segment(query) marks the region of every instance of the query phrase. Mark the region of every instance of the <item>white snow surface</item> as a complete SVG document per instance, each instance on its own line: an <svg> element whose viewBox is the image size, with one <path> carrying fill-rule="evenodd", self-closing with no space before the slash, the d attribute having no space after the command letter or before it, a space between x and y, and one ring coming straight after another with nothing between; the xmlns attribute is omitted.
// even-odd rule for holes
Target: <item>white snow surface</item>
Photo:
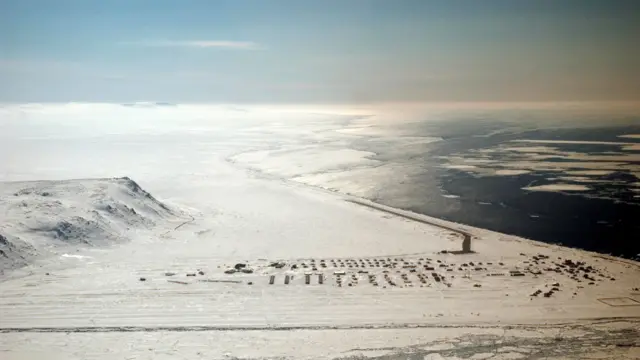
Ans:
<svg viewBox="0 0 640 360"><path fill-rule="evenodd" d="M366 158L375 154L374 153L349 149L322 149L302 147L303 148L297 148L273 151L266 150L253 152L243 153L232 158L233 161L239 162L269 174L275 174L287 177L293 177L308 174L323 174L328 172L346 168L352 168L355 166L372 166L379 162L372 160Z"/></svg>
<svg viewBox="0 0 640 360"><path fill-rule="evenodd" d="M524 187L523 190L536 191L552 191L550 192L559 191L585 191L590 189L588 186L575 184L559 183L554 184L550 184L535 186Z"/></svg>
<svg viewBox="0 0 640 360"><path fill-rule="evenodd" d="M585 354L614 359L639 358L640 268L637 262L546 244L435 219L370 203L359 198L319 189L323 174L311 176L314 145L318 150L318 171L335 171L343 180L354 181L341 166L327 170L327 155L336 150L352 167L361 165L368 155L339 148L340 138L353 135L337 131L352 114L333 109L321 113L304 109L250 109L245 111L209 106L115 107L108 105L75 104L64 106L35 105L4 109L0 146L1 184L0 232L13 247L10 267L25 265L0 277L0 352L2 359L289 358L455 359L584 358ZM314 186L305 181L284 181L279 172L299 173L281 166L291 159L300 160ZM242 168L231 160L265 154L270 174ZM307 142L303 155L280 159L278 150L297 148ZM466 233L472 237L472 253L456 254ZM225 274L239 262L252 271ZM126 120L121 127L113 124L114 115ZM145 121L130 121L144 113Z"/></svg>
<svg viewBox="0 0 640 360"><path fill-rule="evenodd" d="M0 184L0 211L3 215L3 221L0 225L0 271L8 270L25 265L42 256L78 257L81 255L69 255L64 252L74 252L83 247L101 247L125 241L132 237L141 238L144 230L161 228L172 220L177 220L176 213L143 190L130 178L118 178L116 179L97 179L57 181L6 182Z"/></svg>

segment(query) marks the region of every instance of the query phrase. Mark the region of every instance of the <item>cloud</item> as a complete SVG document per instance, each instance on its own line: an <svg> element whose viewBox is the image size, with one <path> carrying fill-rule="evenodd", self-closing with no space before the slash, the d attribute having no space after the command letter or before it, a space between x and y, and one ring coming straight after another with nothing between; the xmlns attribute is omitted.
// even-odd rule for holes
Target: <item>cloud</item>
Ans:
<svg viewBox="0 0 640 360"><path fill-rule="evenodd" d="M122 44L149 47L178 47L201 48L214 48L240 50L255 50L263 48L254 42L246 41L211 40L188 40L186 41L152 41L130 42L120 43Z"/></svg>

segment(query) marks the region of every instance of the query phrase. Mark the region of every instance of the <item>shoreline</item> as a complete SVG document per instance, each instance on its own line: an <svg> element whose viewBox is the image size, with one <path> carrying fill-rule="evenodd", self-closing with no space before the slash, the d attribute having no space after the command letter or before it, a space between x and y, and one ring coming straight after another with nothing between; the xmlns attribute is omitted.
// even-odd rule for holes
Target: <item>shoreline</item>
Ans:
<svg viewBox="0 0 640 360"><path fill-rule="evenodd" d="M473 248L473 238L489 234L493 236L508 237L513 240L518 241L524 241L530 243L535 246L550 248L559 247L557 248L576 250L582 251L593 256L602 258L608 260L629 264L640 268L640 260L618 256L614 255L556 243L552 243L497 231L435 217L429 215L391 206L365 198L348 194L336 189L330 189L320 186L297 181L278 175L266 173L262 170L240 162L230 159L232 157L245 152L241 152L232 155L223 157L223 161L236 169L246 172L252 176L269 181L274 181L282 183L292 187L299 187L338 197L345 201L377 210L429 225L456 232L464 236L468 235L471 236Z"/></svg>
<svg viewBox="0 0 640 360"><path fill-rule="evenodd" d="M226 354L246 358L260 358L279 350L296 359L301 352L289 350L292 336L316 345L303 350L311 357L349 358L351 353L361 357L364 349L396 347L397 354L445 354L484 353L483 348L467 349L465 344L490 340L489 349L531 346L585 352L593 341L614 347L608 354L637 349L634 341L640 317L634 307L621 307L602 303L599 298L639 298L628 289L637 284L637 267L608 259L597 260L586 251L552 245L440 220L302 184L265 178L231 167L227 181L197 184L166 202L199 211L193 220L161 236L158 228L152 240L140 238L106 251L87 249L77 254L93 256L90 260L68 259L78 266L50 270L45 266L23 278L1 282L0 311L3 321L0 349L19 358L44 352L66 354L110 349L136 355L169 343L185 352L197 345L214 357ZM559 263L565 260L583 261L606 273L607 279L582 289L565 275L553 271L535 275L526 270L541 253ZM474 237L474 253L458 255L440 252L444 247L459 249L461 238L447 236L452 230ZM242 261L253 273L227 275L223 271ZM561 290L550 297L530 297L535 288L547 291L556 282ZM178 184L167 184L167 191L156 192L141 181L143 188L161 200ZM210 344L212 338L229 338L234 347L224 349ZM324 275L325 283L304 284L307 274ZM282 344L277 350L259 346L260 352L252 353L259 341ZM417 338L424 347L450 345L449 350L424 350L416 344ZM273 268L270 263L286 259L284 269ZM239 339L253 345L251 350L236 346ZM139 348L117 346L123 341L133 341ZM335 352L334 342L345 345L343 351ZM184 275L200 269L205 275ZM372 286L371 275L382 285ZM272 275L277 281L272 286L267 281ZM197 207L211 201L213 207ZM378 267L378 260L390 267ZM463 264L475 264L459 270ZM499 271L500 277L488 276ZM615 274L616 282L608 281Z"/></svg>

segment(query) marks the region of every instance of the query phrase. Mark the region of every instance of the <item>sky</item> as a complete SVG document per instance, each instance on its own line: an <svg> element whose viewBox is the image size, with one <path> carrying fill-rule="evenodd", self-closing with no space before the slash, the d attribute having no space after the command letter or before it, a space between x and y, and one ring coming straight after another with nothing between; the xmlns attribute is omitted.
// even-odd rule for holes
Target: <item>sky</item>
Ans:
<svg viewBox="0 0 640 360"><path fill-rule="evenodd" d="M387 0L251 0L106 0L0 0L0 102L113 102L158 101L176 103L356 103L472 101L535 101L640 100L640 1L634 0Z"/></svg>

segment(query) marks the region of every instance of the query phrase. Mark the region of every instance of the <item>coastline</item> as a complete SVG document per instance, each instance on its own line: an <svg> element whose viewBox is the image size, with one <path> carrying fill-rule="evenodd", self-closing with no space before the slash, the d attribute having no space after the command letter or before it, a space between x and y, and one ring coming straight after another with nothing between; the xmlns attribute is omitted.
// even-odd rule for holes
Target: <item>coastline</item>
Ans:
<svg viewBox="0 0 640 360"><path fill-rule="evenodd" d="M259 357L271 354L297 358L285 344L293 336L324 345L307 347L308 356L342 358L350 350L356 356L376 355L356 349L360 336L368 339L362 346L376 343L400 353L417 352L444 354L471 351L462 339L467 338L474 342L490 337L492 344L507 334L510 346L520 349L552 341L553 346L575 346L576 351L589 351L589 345L578 338L586 333L603 344L614 346L613 356L627 350L615 344L633 342L639 316L634 307L616 307L603 304L597 298L639 297L629 290L637 283L638 266L597 258L581 250L565 248L460 225L371 203L333 192L291 182L253 176L222 161L216 166L229 177L218 183L199 183L170 201L190 213L196 219L155 240L133 239L130 243L103 251L88 249L77 254L92 258L75 260L72 267L50 270L52 275L43 275L47 267L36 269L27 277L1 282L0 311L3 318L1 349L18 358L36 357L51 351L71 359L73 351L87 351L87 340L99 333L103 341L90 340L92 348L102 351L125 339L138 344L127 352L138 354L148 347L161 350L168 338L183 353L190 346L204 346L210 336L242 338L251 348L208 348L204 353L220 356L223 351L234 356ZM383 289L366 283L367 275L345 268L320 270L326 277L325 285L304 283L304 271L291 269L292 265L323 261L338 263L355 259L370 262L396 257L415 265L427 257L454 271L438 270L452 286L433 280L427 270L429 287L421 288L419 280L406 270L415 285ZM581 290L553 272L545 276L508 277L509 270L526 268L530 257L542 254L585 262L609 274L616 274L616 282L607 281ZM474 254L438 254L444 248L459 249L461 238L449 236L451 228L474 236ZM550 298L530 298L529 292L558 280L562 290ZM337 287L335 271L346 271L361 280L352 287ZM240 260L254 269L254 274L226 275L222 271ZM462 262L495 263L486 270L456 271ZM210 281L238 280L242 283L202 282L183 274L200 268ZM341 352L326 350L333 347L338 335L354 344ZM167 281L166 270L182 275L179 285ZM368 267L366 271L382 280L384 268ZM259 345L260 341L283 344L269 351ZM436 343L451 344L449 350L427 350ZM283 261L289 266L280 270L268 266L273 261ZM169 192L150 190L161 202ZM285 274L296 277L288 286L281 283ZM507 276L498 279L487 275L498 270ZM25 285L29 288L29 303L23 303ZM216 213L201 205L214 201ZM447 228L435 228L417 219L426 220ZM279 283L269 286L268 276L275 276ZM538 341L529 343L530 333L537 333ZM394 281L402 281L400 273L392 274ZM561 343L553 340L560 333L564 334ZM65 347L59 344L61 335L67 339ZM35 340L40 346L23 346Z"/></svg>

